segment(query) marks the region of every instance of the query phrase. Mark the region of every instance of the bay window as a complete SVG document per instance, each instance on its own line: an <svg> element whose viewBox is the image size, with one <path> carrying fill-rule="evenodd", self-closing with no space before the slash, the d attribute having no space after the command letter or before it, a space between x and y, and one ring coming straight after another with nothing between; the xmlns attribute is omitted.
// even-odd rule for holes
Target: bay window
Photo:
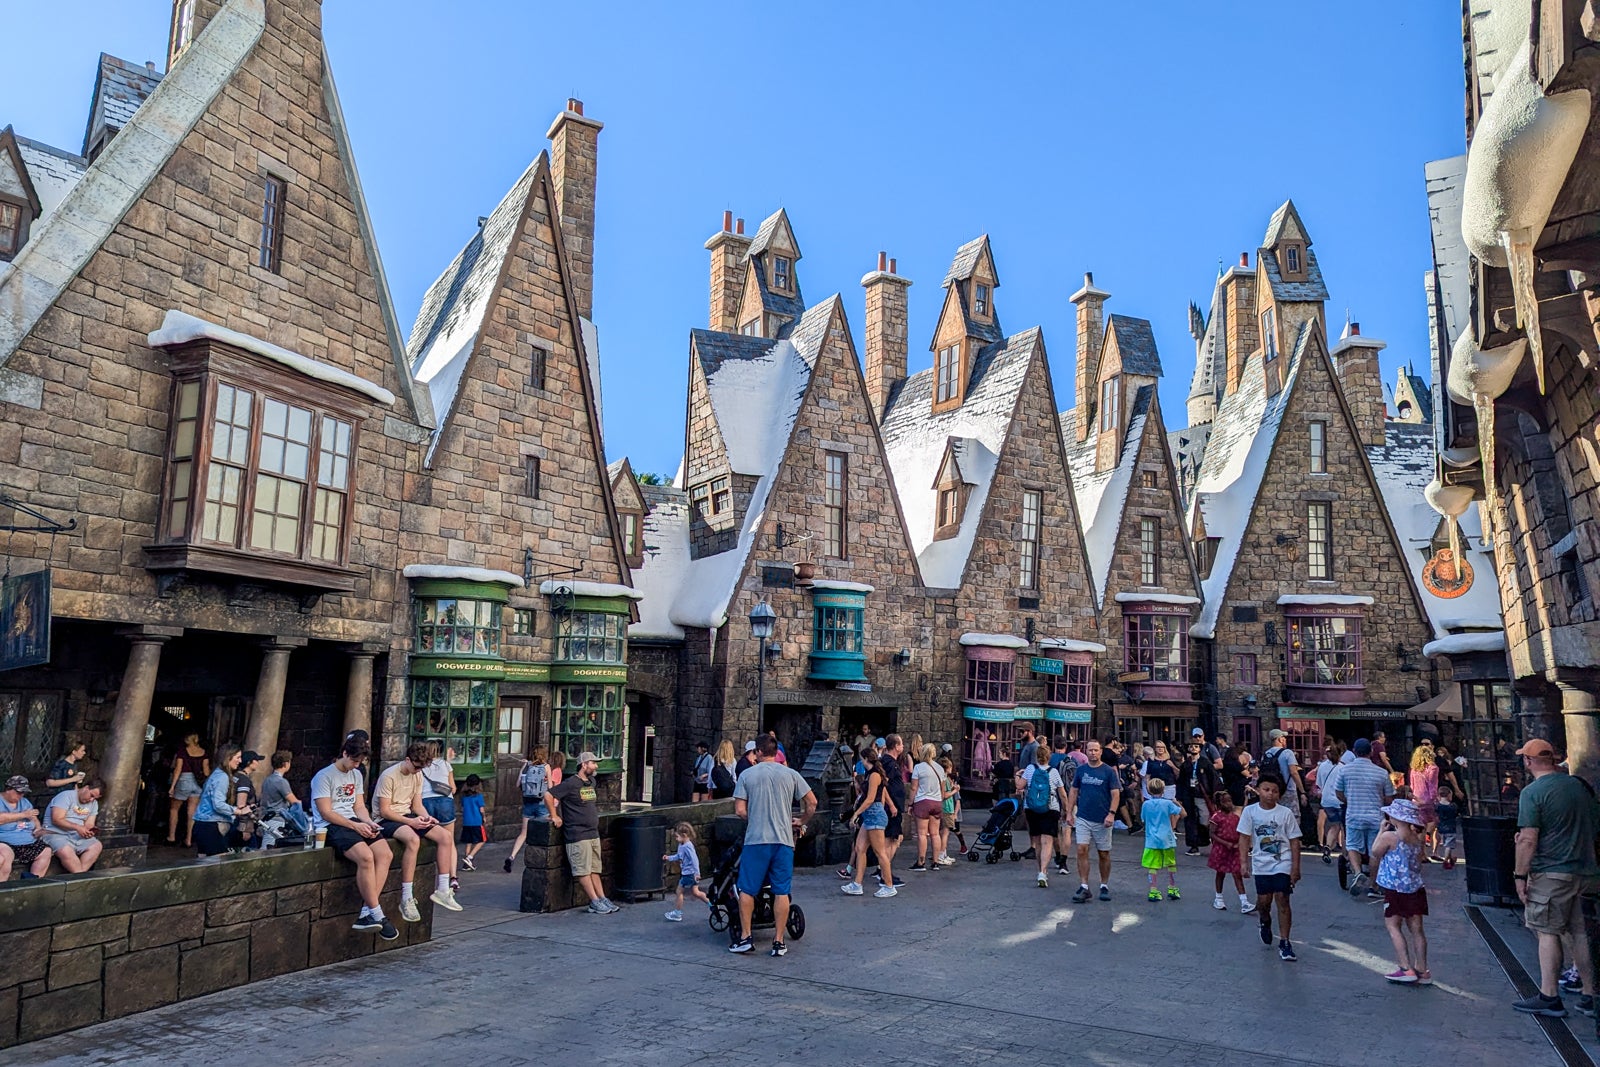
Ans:
<svg viewBox="0 0 1600 1067"><path fill-rule="evenodd" d="M487 765L493 762L499 682L448 678L418 677L410 680L410 720L407 742L437 740L456 751L456 767Z"/></svg>
<svg viewBox="0 0 1600 1067"><path fill-rule="evenodd" d="M556 613L557 642L555 659L559 662L625 663L626 631L629 622L629 615L583 610L575 610Z"/></svg>
<svg viewBox="0 0 1600 1067"><path fill-rule="evenodd" d="M418 597L415 602L416 623L415 648L418 655L485 656L499 656L504 604L495 601L445 597Z"/></svg>
<svg viewBox="0 0 1600 1067"><path fill-rule="evenodd" d="M1308 702L1353 703L1365 698L1362 665L1362 616L1358 614L1329 614L1326 607L1291 605L1285 608L1288 638L1286 653L1288 681L1292 699Z"/></svg>
<svg viewBox="0 0 1600 1067"><path fill-rule="evenodd" d="M614 771L621 768L623 727L624 684L562 684L556 686L551 746L567 755L570 765L575 766L578 756L587 750L598 756L602 771Z"/></svg>
<svg viewBox="0 0 1600 1067"><path fill-rule="evenodd" d="M1062 675L1045 675L1045 704L1050 705L1072 707L1092 707L1094 702L1092 681L1093 657L1092 653L1065 653L1060 656L1064 661Z"/></svg>
<svg viewBox="0 0 1600 1067"><path fill-rule="evenodd" d="M986 704L1015 704L1014 656L1010 659L980 658L969 654L966 666L965 697L970 702Z"/></svg>
<svg viewBox="0 0 1600 1067"><path fill-rule="evenodd" d="M1130 690L1145 698L1186 700L1192 697L1188 673L1189 615L1184 612L1174 612L1170 605L1155 603L1124 603L1124 666L1130 677L1126 683Z"/></svg>
<svg viewBox="0 0 1600 1067"><path fill-rule="evenodd" d="M808 678L815 681L836 682L865 682L864 620L866 592L855 589L838 589L825 587L815 588L812 595L812 646L809 658Z"/></svg>

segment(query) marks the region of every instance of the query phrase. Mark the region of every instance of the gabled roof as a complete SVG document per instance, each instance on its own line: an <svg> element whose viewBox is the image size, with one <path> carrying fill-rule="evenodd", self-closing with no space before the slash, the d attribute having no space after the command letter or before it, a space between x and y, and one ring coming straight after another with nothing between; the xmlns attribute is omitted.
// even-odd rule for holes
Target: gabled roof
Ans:
<svg viewBox="0 0 1600 1067"><path fill-rule="evenodd" d="M1291 199L1285 201L1274 213L1269 221L1266 233L1262 243L1263 248L1274 248L1280 241L1287 240L1301 241L1310 244L1310 238Z"/></svg>
<svg viewBox="0 0 1600 1067"><path fill-rule="evenodd" d="M793 258L797 260L802 257L798 243L794 235L792 225L786 213L786 209L781 208L764 219L747 250L748 255L757 255L767 251L781 228L787 235L793 250Z"/></svg>
<svg viewBox="0 0 1600 1067"><path fill-rule="evenodd" d="M1306 263L1306 280L1290 282L1283 280L1275 252L1265 249L1260 251L1259 258L1275 300L1282 302L1307 302L1326 301L1329 295L1314 251L1308 245L1303 253Z"/></svg>
<svg viewBox="0 0 1600 1067"><path fill-rule="evenodd" d="M1116 314L1108 316L1106 328L1108 334L1114 335L1121 360L1122 372L1158 378L1163 376L1151 323L1147 320Z"/></svg>
<svg viewBox="0 0 1600 1067"><path fill-rule="evenodd" d="M908 378L891 395L880 431L899 495L912 548L917 554L925 584L935 588L957 588L961 584L997 462L1007 437L1026 373L1043 333L1036 327L981 348L973 361L963 404L936 414L932 410L934 371L930 368ZM958 461L964 478L971 486L958 535L935 542L936 496L934 486L951 439L963 439Z"/></svg>
<svg viewBox="0 0 1600 1067"><path fill-rule="evenodd" d="M1156 389L1155 385L1143 385L1135 393L1118 464L1108 471L1096 472L1097 438L1092 433L1082 443L1076 440L1076 409L1060 413L1075 503L1084 537L1086 553L1098 604L1104 604L1110 567L1115 551L1133 473L1138 463L1140 446Z"/></svg>
<svg viewBox="0 0 1600 1067"><path fill-rule="evenodd" d="M967 242L958 249L950 267L941 285L947 287L953 283L971 278L978 264L988 252L991 270L994 270L992 252L989 246L989 238L986 233ZM997 288L1000 283L995 270L994 284Z"/></svg>
<svg viewBox="0 0 1600 1067"><path fill-rule="evenodd" d="M83 176L89 163L83 157L21 136L15 136L15 143L41 206L39 220L34 223L35 227L52 213L71 189Z"/></svg>
<svg viewBox="0 0 1600 1067"><path fill-rule="evenodd" d="M164 76L151 65L136 65L101 52L82 151L86 155L104 130L118 131L128 125L136 111L152 93Z"/></svg>
<svg viewBox="0 0 1600 1067"><path fill-rule="evenodd" d="M745 286L756 285L764 312L776 315L786 320L778 329L777 336L781 338L786 336L806 310L796 265L800 257L799 247L785 209L780 209L765 219L745 253ZM790 273L793 295L777 292L769 287L766 266L766 255L781 227L794 249Z"/></svg>
<svg viewBox="0 0 1600 1067"><path fill-rule="evenodd" d="M9 125L0 130L0 167L0 191L15 196L20 195L27 203L30 211L36 216L41 212L41 204L26 162L22 155L13 128Z"/></svg>
<svg viewBox="0 0 1600 1067"><path fill-rule="evenodd" d="M684 630L671 619L672 609L690 562L689 500L685 489L667 486L640 486L647 510L640 532L642 564L631 571L633 586L643 597L638 601L639 621L629 627L629 639L682 639Z"/></svg>
<svg viewBox="0 0 1600 1067"><path fill-rule="evenodd" d="M1291 354L1283 386L1272 398L1267 396L1262 352L1248 357L1238 388L1223 399L1209 437L1194 494L1188 525L1193 530L1193 511L1198 508L1208 536L1220 539L1209 576L1203 581L1203 605L1192 631L1195 637L1212 638L1233 567L1269 461L1282 418L1294 390L1303 358L1314 334L1315 322L1302 324Z"/></svg>

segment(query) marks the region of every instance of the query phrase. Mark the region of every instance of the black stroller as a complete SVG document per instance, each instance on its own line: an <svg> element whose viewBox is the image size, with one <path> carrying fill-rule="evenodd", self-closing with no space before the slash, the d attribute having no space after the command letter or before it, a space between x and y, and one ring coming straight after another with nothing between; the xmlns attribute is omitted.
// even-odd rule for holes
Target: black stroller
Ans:
<svg viewBox="0 0 1600 1067"><path fill-rule="evenodd" d="M986 863L995 863L1008 851L1013 861L1020 860L1020 853L1011 852L1012 842L1011 826L1021 806L1015 797L1005 797L996 801L991 809L990 816L966 854L968 861L976 862L987 849Z"/></svg>
<svg viewBox="0 0 1600 1067"><path fill-rule="evenodd" d="M713 931L729 931L730 946L740 938L736 920L739 912L738 873L742 844L734 843L727 848L714 866L708 893L710 900L709 923ZM769 884L764 884L756 898L751 923L752 930L775 927L774 897ZM803 938L805 930L805 916L799 905L791 903L786 929L789 938L795 940Z"/></svg>

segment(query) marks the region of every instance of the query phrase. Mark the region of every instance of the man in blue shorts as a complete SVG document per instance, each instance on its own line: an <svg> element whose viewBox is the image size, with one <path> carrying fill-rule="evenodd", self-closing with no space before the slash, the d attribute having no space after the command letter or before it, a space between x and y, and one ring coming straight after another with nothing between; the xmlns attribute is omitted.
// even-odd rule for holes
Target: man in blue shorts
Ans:
<svg viewBox="0 0 1600 1067"><path fill-rule="evenodd" d="M748 821L739 866L737 884L740 896L740 938L729 948L732 953L749 953L753 948L750 934L755 901L764 884L770 883L774 899L775 938L769 955L780 958L788 952L783 939L789 917L795 829L804 825L816 810L817 800L809 784L797 771L776 761L778 746L775 737L768 735L757 740L756 764L738 777L734 792L736 814ZM804 805L800 817L793 816L793 803Z"/></svg>

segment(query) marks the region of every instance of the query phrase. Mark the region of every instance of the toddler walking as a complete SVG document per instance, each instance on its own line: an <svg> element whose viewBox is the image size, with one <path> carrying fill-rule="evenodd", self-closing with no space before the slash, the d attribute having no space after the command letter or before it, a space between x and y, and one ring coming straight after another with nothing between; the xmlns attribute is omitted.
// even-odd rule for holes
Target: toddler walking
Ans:
<svg viewBox="0 0 1600 1067"><path fill-rule="evenodd" d="M1385 924L1398 957L1399 969L1384 976L1389 982L1400 984L1432 984L1432 977L1427 965L1427 943L1422 921L1429 911L1421 870L1424 844L1422 837L1424 817L1411 800L1397 799L1381 810L1389 819L1389 824L1377 837L1372 847L1371 860L1377 867L1376 883L1385 893Z"/></svg>
<svg viewBox="0 0 1600 1067"><path fill-rule="evenodd" d="M1441 785L1438 790L1435 812L1437 821L1438 853L1442 854L1443 869L1448 871L1455 867L1456 861L1454 854L1458 840L1460 809L1455 800L1454 792L1449 786Z"/></svg>
<svg viewBox="0 0 1600 1067"><path fill-rule="evenodd" d="M1219 790L1212 795L1211 831L1212 841L1206 865L1214 871L1214 909L1227 911L1223 893L1225 876L1231 874L1238 896L1241 914L1249 914L1256 910L1246 891L1241 868L1241 860L1238 846L1239 834L1238 829L1239 815L1234 807L1231 795L1225 790Z"/></svg>
<svg viewBox="0 0 1600 1067"><path fill-rule="evenodd" d="M1161 901L1161 894L1157 887L1158 874L1165 869L1168 878L1167 897L1177 901L1181 896L1175 880L1176 858L1176 827L1184 812L1182 806L1164 795L1166 784L1161 778L1150 778L1146 784L1151 797L1141 804L1140 817L1144 827L1145 841L1141 864L1147 871L1149 901Z"/></svg>
<svg viewBox="0 0 1600 1067"><path fill-rule="evenodd" d="M483 817L484 803L481 778L475 774L469 774L464 781L461 791L462 815L460 841L465 846L461 859L461 866L468 871L475 870L475 857L488 841Z"/></svg>
<svg viewBox="0 0 1600 1067"><path fill-rule="evenodd" d="M676 889L676 906L665 914L666 921L681 922L683 918L682 908L686 889L697 899L709 903L709 898L697 885L700 875L698 855L694 846L695 834L693 826L687 822L679 822L674 830L678 846L675 853L662 856L663 861L676 861L681 869Z"/></svg>

